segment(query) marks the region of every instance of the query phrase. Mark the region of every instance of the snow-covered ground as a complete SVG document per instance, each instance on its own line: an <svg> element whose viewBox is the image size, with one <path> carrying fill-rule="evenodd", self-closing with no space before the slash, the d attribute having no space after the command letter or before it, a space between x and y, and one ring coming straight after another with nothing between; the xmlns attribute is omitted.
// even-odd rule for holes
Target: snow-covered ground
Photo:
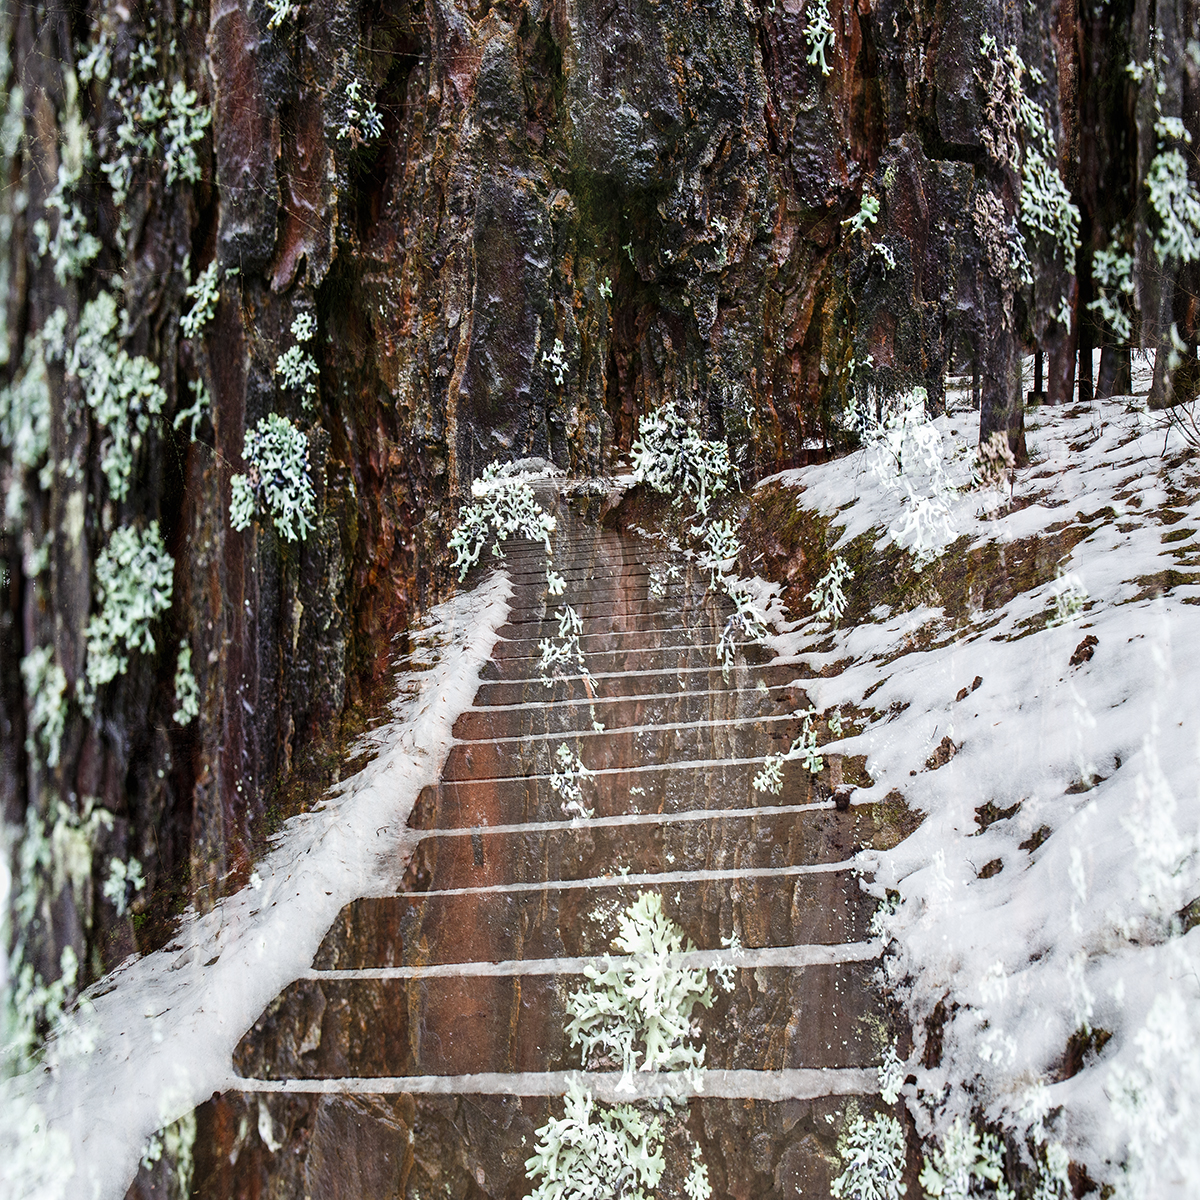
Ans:
<svg viewBox="0 0 1200 1200"><path fill-rule="evenodd" d="M969 487L979 415L960 410L912 431L902 477L884 440L851 458L791 471L759 485L796 487L796 503L833 521L832 554L865 533L882 552L893 532L902 545L926 549L1009 547L1014 560L991 569L1025 587L1000 607L947 615L934 588L892 611L878 605L864 622L834 631L810 616L772 639L779 652L836 673L803 681L819 712L838 706L854 722L836 751L865 755L875 788L855 794L857 802L898 790L926 816L915 833L892 851L861 856L880 898L890 888L902 898L894 913L881 909L876 925L890 944L885 980L908 1006L916 1039L905 1096L922 1135L943 1134L957 1114L1062 1145L1093 1179L1136 1197L1200 1196L1200 929L1189 929L1185 907L1200 894L1200 696L1200 557L1200 462L1141 400L1121 398L1082 408L1033 410L1027 419L1031 466L1017 472L1013 496ZM926 1022L945 1013L940 1063L925 1070ZM1065 529L1076 543L1055 565L1053 535ZM848 596L884 581L860 578L845 585Z"/></svg>
<svg viewBox="0 0 1200 1200"><path fill-rule="evenodd" d="M500 574L435 608L421 629L388 723L367 737L361 749L374 752L370 764L340 785L318 809L289 822L275 848L258 866L249 886L202 917L189 914L169 948L128 963L101 982L80 1014L72 1037L48 1048L45 1070L9 1082L0 1093L0 1195L16 1198L119 1198L127 1192L150 1134L187 1114L212 1093L232 1086L231 1055L238 1041L274 997L309 967L320 941L346 902L395 890L397 865L404 862L408 814L422 787L437 781L450 746L453 723L475 696L479 669L488 660L498 627L508 618L508 578Z"/></svg>

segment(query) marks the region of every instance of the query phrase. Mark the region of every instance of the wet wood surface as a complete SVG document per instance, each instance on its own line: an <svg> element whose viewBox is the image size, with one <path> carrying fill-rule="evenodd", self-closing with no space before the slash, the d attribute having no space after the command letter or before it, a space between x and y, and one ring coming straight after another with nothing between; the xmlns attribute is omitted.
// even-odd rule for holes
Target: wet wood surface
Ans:
<svg viewBox="0 0 1200 1200"><path fill-rule="evenodd" d="M715 1195L827 1195L835 1122L852 1092L859 1107L877 1104L874 1068L891 1036L890 1018L872 980L878 964L868 925L873 907L851 866L855 851L887 835L878 805L835 811L826 779L787 761L779 796L753 788L765 756L788 748L801 726L795 673L757 646L741 646L727 674L715 656L731 605L705 572L676 557L676 576L665 581L665 556L648 543L569 520L561 521L552 564L568 578L563 597L547 597L545 552L538 546L510 547L503 565L515 584L512 608L471 708L460 717L440 784L422 792L409 821L422 835L398 893L347 905L325 938L308 975L285 990L240 1044L234 1064L252 1088L311 1088L363 1097L412 1093L414 1129L424 1125L433 1141L416 1147L409 1192L476 1162L474 1186L493 1196L528 1192L521 1165L533 1132L558 1107L563 1075L584 1065L566 1037L568 995L586 983L582 966L612 952L619 914L647 889L661 894L665 911L699 951L727 952L731 938L744 949L731 984L696 1021L708 1068L721 1074L722 1098L693 1097L685 1119L707 1153ZM569 602L582 620L581 658L544 677L538 643L560 632L555 613ZM552 777L563 769L560 753L589 769L572 792ZM500 1096L505 1085L545 1095ZM479 1094L481 1075L494 1094Z"/></svg>

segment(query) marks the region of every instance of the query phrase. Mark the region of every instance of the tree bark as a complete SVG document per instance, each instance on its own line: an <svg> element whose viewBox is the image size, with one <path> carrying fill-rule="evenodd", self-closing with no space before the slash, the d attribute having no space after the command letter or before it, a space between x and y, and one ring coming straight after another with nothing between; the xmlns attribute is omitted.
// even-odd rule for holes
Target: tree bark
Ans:
<svg viewBox="0 0 1200 1200"><path fill-rule="evenodd" d="M1076 310L1078 357L1078 396L1080 403L1089 405L1093 402L1094 394L1093 388L1094 330L1092 315L1088 307L1092 297L1090 270L1085 267L1078 276L1079 289ZM1085 258L1090 265L1090 254Z"/></svg>
<svg viewBox="0 0 1200 1200"><path fill-rule="evenodd" d="M1024 428L1024 407L1022 391L1022 359L1019 343L1009 330L1001 329L989 340L985 352L982 373L980 444L986 443L996 432L1004 436L1018 466L1028 462Z"/></svg>
<svg viewBox="0 0 1200 1200"><path fill-rule="evenodd" d="M1101 357L1096 389L1096 399L1105 399L1114 396L1131 394L1131 353L1128 347L1118 347L1106 344L1101 348Z"/></svg>

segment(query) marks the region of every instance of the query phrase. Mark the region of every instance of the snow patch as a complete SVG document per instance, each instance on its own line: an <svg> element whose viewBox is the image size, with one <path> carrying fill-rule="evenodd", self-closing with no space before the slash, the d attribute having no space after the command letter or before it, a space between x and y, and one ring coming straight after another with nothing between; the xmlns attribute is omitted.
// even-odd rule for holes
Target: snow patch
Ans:
<svg viewBox="0 0 1200 1200"><path fill-rule="evenodd" d="M320 942L344 905L358 898L393 893L417 836L406 828L407 817L422 787L438 782L456 719L471 704L499 628L508 618L511 583L498 573L475 589L435 607L417 638L425 645L419 669L405 675L388 723L365 737L359 749L376 752L368 766L336 787L318 809L293 819L245 888L202 916L189 913L171 947L125 964L92 988L85 1028L94 1049L84 1055L50 1044L44 1069L5 1083L0 1099L0 1192L12 1195L124 1197L149 1136L219 1091L235 1085L230 1059L239 1040L279 991L307 972Z"/></svg>
<svg viewBox="0 0 1200 1200"><path fill-rule="evenodd" d="M798 680L819 712L836 705L866 711L857 733L820 749L865 756L875 787L856 791L855 802L882 798L895 787L926 817L917 831L893 850L860 855L874 894L899 893L899 906L881 906L875 928L892 946L880 979L907 1004L917 1043L906 1069L918 1079L903 1090L921 1135L962 1133L976 1114L1021 1136L1058 1140L1094 1179L1132 1195L1189 1196L1200 1176L1200 1057L1195 1036L1200 1005L1200 932L1188 928L1200 889L1200 806L1195 681L1200 675L1200 560L1191 548L1200 536L1200 469L1178 434L1131 396L1080 407L1035 410L1026 429L1032 465L1017 473L1012 503L989 504L969 482L978 416L954 410L932 422L941 443L947 521L933 548L1006 549L1027 538L1057 556L1051 535L1069 525L1080 540L1057 563L1053 556L1004 603L950 616L934 596L901 612L878 605L862 623L830 631L827 622L807 616L769 644L818 676ZM887 549L907 499L869 463L869 452L773 476L773 483L796 488L797 503L831 520L830 556L865 534L877 553ZM917 462L911 489L921 492L926 464ZM929 1041L940 1022L940 1055ZM935 757L948 738L957 752Z"/></svg>

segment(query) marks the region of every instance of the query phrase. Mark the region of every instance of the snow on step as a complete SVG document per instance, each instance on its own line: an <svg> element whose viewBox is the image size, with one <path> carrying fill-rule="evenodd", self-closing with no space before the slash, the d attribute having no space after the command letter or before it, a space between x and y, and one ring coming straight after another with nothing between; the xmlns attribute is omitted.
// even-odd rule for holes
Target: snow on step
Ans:
<svg viewBox="0 0 1200 1200"><path fill-rule="evenodd" d="M473 961L405 967L374 967L324 970L310 969L300 977L309 980L356 980L369 979L396 980L453 977L495 977L582 974L589 968L600 970L631 965L634 959L618 954L587 956L513 959L496 962ZM737 970L753 970L764 967L798 967L873 960L879 957L882 948L877 941L770 947L750 950L696 950L668 956L669 965L683 969L713 969L731 967Z"/></svg>
<svg viewBox="0 0 1200 1200"><path fill-rule="evenodd" d="M647 643L646 636L632 639L645 644L634 646L623 644L619 649L590 649L585 644L586 662L589 674L605 675L633 671L660 673L673 670L691 669L712 670L718 647L717 641L705 641L663 649L659 644ZM540 670L539 663L541 655L536 642L498 642L491 659L480 676L484 680L536 679ZM751 646L739 649L739 660L749 663L761 661L764 656L757 647ZM577 669L572 662L572 677Z"/></svg>
<svg viewBox="0 0 1200 1200"><path fill-rule="evenodd" d="M786 687L796 678L796 667L769 663L749 664L742 662L729 672L729 677L711 663L691 668L664 670L637 670L590 673L592 695L599 699L613 698L620 699L639 694L657 694L679 690L711 691L729 687L758 688L760 680L764 687ZM589 695L581 675L556 676L549 685L542 684L540 679L482 683L475 697L474 708L525 703L537 704L568 702L587 702Z"/></svg>
<svg viewBox="0 0 1200 1200"><path fill-rule="evenodd" d="M763 764L757 757L742 760L711 759L596 769L586 783L586 805L601 817L630 812L684 812L724 804L734 807L754 808L764 805L768 799L752 788L753 780ZM444 826L512 824L580 815L577 809L564 810L564 796L554 788L554 779L548 772L503 776L487 779L445 779L422 793L410 819L411 828L426 830L435 822ZM778 799L786 803L817 803L811 780L797 762L784 763L784 787Z"/></svg>
<svg viewBox="0 0 1200 1200"><path fill-rule="evenodd" d="M619 1073L573 1071L500 1073L448 1076L417 1076L364 1079L262 1079L230 1078L228 1089L257 1093L413 1095L490 1095L537 1097L565 1095L573 1081L581 1085L603 1102L618 1104L640 1099L699 1097L713 1099L773 1101L804 1100L827 1096L872 1095L879 1092L878 1073L872 1069L795 1069L770 1071L740 1070L707 1070L694 1075L635 1074L631 1082Z"/></svg>
<svg viewBox="0 0 1200 1200"><path fill-rule="evenodd" d="M668 826L704 821L769 818L817 812L829 814L829 802L815 802L804 804L764 804L759 806L726 809L710 808L668 813L648 812L625 812L603 817L565 816L557 820L535 821L497 826L486 824L458 826L449 828L428 828L422 840L433 840L560 831L570 829L585 834L591 830L638 825L655 826ZM863 809L881 802L874 800L856 802Z"/></svg>
<svg viewBox="0 0 1200 1200"><path fill-rule="evenodd" d="M590 876L576 879L532 880L519 882L422 890L425 896L474 895L501 891L516 892L537 892L552 888L561 890L577 888L593 890L628 886L658 888L686 884L730 880L787 880L798 876L828 871L851 870L854 865L853 860L836 863L803 864L783 867L735 868L708 870L659 871L638 873L632 872Z"/></svg>
<svg viewBox="0 0 1200 1200"><path fill-rule="evenodd" d="M646 618L624 626L592 622L578 637L578 645L588 657L595 653L682 647L702 647L714 650L719 646L724 620L713 620L704 625L680 626L668 619L658 623ZM502 626L494 653L495 658L541 658L541 642L547 640L558 641L558 621L549 621L539 625L529 624L520 627ZM530 670L529 674L536 677L541 670Z"/></svg>

